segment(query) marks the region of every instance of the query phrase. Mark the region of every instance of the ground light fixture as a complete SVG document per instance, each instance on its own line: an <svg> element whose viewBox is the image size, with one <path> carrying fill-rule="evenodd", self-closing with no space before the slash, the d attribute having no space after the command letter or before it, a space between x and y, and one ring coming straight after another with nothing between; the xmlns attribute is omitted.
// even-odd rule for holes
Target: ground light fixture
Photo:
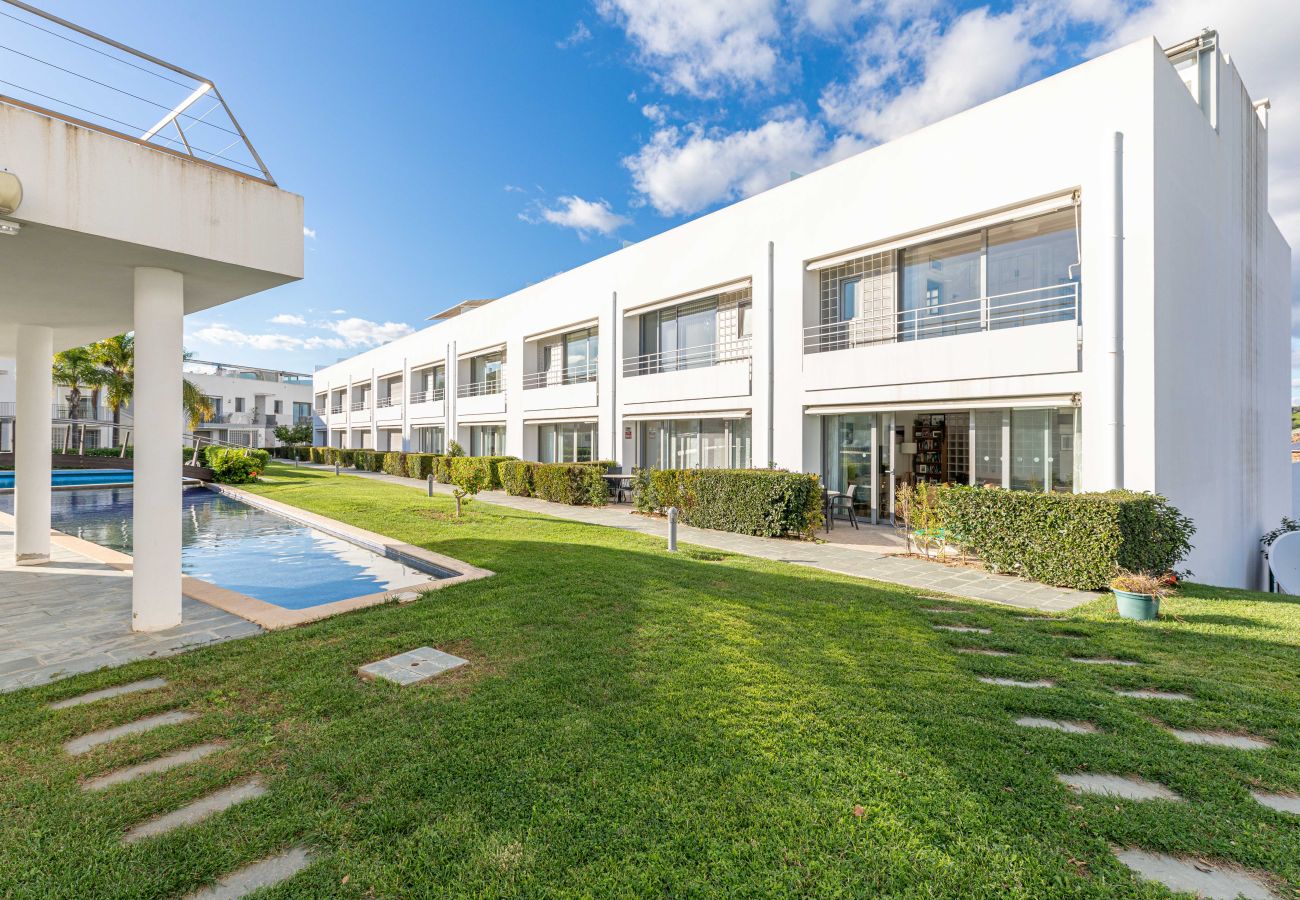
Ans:
<svg viewBox="0 0 1300 900"><path fill-rule="evenodd" d="M20 223L6 220L0 220L0 235L8 235L12 236L18 234L21 228Z"/></svg>
<svg viewBox="0 0 1300 900"><path fill-rule="evenodd" d="M17 176L6 170L0 170L0 215L9 215L16 211L20 205L23 197L22 185Z"/></svg>

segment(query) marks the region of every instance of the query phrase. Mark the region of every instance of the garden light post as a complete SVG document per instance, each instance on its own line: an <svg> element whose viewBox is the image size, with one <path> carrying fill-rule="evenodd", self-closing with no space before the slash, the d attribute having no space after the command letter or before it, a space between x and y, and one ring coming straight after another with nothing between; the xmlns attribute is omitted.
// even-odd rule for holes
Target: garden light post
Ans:
<svg viewBox="0 0 1300 900"><path fill-rule="evenodd" d="M433 495L433 490L434 478L431 472L427 477L427 489L428 495L431 499Z"/></svg>
<svg viewBox="0 0 1300 900"><path fill-rule="evenodd" d="M669 552L677 552L677 531L678 511L676 507L670 507L667 512L669 525L668 548Z"/></svg>

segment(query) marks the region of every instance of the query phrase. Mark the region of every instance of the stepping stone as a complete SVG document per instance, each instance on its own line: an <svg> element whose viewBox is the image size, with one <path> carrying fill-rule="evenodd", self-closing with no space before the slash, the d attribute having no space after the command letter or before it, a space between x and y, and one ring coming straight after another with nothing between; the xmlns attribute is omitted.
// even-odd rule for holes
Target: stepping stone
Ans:
<svg viewBox="0 0 1300 900"><path fill-rule="evenodd" d="M126 736L145 732L158 728L186 722L196 718L196 714L182 711L171 711L100 731L92 732L64 743L64 750L71 755L83 754L98 746Z"/></svg>
<svg viewBox="0 0 1300 900"><path fill-rule="evenodd" d="M52 710L59 710L91 703L101 700L132 693L162 688L167 686L167 682L161 678L152 678L95 691L49 704L48 708Z"/></svg>
<svg viewBox="0 0 1300 900"><path fill-rule="evenodd" d="M268 790L255 778L211 793L186 806L138 825L127 831L123 838L124 843L132 843L162 834L180 827L196 824L213 815L238 804L264 795Z"/></svg>
<svg viewBox="0 0 1300 900"><path fill-rule="evenodd" d="M922 611L931 614L955 614L964 612L964 610L953 608L923 608Z"/></svg>
<svg viewBox="0 0 1300 900"><path fill-rule="evenodd" d="M407 685L422 682L448 671L467 664L468 660L428 647L422 647L414 650L362 666L359 671L363 678L370 680L381 678L402 685Z"/></svg>
<svg viewBox="0 0 1300 900"><path fill-rule="evenodd" d="M1115 849L1114 853L1118 860L1143 879L1158 882L1175 892L1191 893L1209 900L1236 900L1241 897L1250 900L1277 900L1278 895L1272 891L1264 880L1237 867L1222 863L1214 864L1199 860L1193 861L1166 854L1133 849Z"/></svg>
<svg viewBox="0 0 1300 900"><path fill-rule="evenodd" d="M978 627L951 625L932 625L932 629L961 633L991 634L991 629Z"/></svg>
<svg viewBox="0 0 1300 900"><path fill-rule="evenodd" d="M1034 717L1023 717L1015 719L1015 723L1024 727L1054 730L1075 734L1089 734L1097 732L1097 728L1090 723L1081 721L1054 720Z"/></svg>
<svg viewBox="0 0 1300 900"><path fill-rule="evenodd" d="M1142 801L1154 800L1183 801L1182 797L1161 784L1144 780L1135 776L1123 776L1107 774L1078 773L1069 775L1059 774L1055 777L1074 792Z"/></svg>
<svg viewBox="0 0 1300 900"><path fill-rule="evenodd" d="M1220 732L1205 732L1170 729L1166 729L1177 739L1188 744L1224 747L1246 750L1253 750L1266 749L1273 746L1271 742L1261 738L1245 735L1237 735Z"/></svg>
<svg viewBox="0 0 1300 900"><path fill-rule="evenodd" d="M1081 664L1104 665L1133 666L1138 666L1142 664L1136 661L1112 658L1096 657L1070 657L1070 661Z"/></svg>
<svg viewBox="0 0 1300 900"><path fill-rule="evenodd" d="M1277 811L1296 815L1300 815L1300 795L1281 793L1268 793L1256 791L1250 792L1254 799L1261 804Z"/></svg>
<svg viewBox="0 0 1300 900"><path fill-rule="evenodd" d="M272 886L289 879L310 864L312 859L309 851L301 847L295 847L277 856L251 864L230 874L212 886L188 895L186 900L236 900L256 890Z"/></svg>
<svg viewBox="0 0 1300 900"><path fill-rule="evenodd" d="M419 594L413 591L405 591L394 595L394 599L400 604L405 604L413 602L419 599Z"/></svg>
<svg viewBox="0 0 1300 900"><path fill-rule="evenodd" d="M1026 681L1008 678L996 677L979 677L979 681L988 684L1002 686L1008 686L1026 688L1050 688L1055 686L1053 681L1045 680Z"/></svg>
<svg viewBox="0 0 1300 900"><path fill-rule="evenodd" d="M1120 696L1143 699L1154 699L1174 701L1191 701L1195 698L1183 693L1141 689L1137 690L1115 690L1116 695Z"/></svg>
<svg viewBox="0 0 1300 900"><path fill-rule="evenodd" d="M83 783L81 788L86 791L99 791L150 774L161 773L182 765L199 760L224 748L224 744L208 743L199 745L131 767L118 770Z"/></svg>
<svg viewBox="0 0 1300 900"><path fill-rule="evenodd" d="M979 648L954 648L954 652L966 654L992 656L993 657L1007 657L1015 655L1012 652L993 649Z"/></svg>

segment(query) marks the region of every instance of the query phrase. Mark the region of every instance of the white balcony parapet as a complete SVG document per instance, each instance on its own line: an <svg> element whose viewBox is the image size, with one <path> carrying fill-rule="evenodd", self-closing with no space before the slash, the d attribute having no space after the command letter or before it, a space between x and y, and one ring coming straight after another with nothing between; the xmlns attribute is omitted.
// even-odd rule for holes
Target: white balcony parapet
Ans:
<svg viewBox="0 0 1300 900"><path fill-rule="evenodd" d="M1080 312L1079 286L1076 282L946 303L928 307L832 322L811 326L804 330L804 353L815 353L849 349L879 344L920 340L1064 321L1077 320Z"/></svg>
<svg viewBox="0 0 1300 900"><path fill-rule="evenodd" d="M386 408L396 406L401 406L403 401L401 395L390 395L386 397L381 397L376 400L376 408Z"/></svg>
<svg viewBox="0 0 1300 900"><path fill-rule="evenodd" d="M503 381L499 376L474 382L468 382L458 385L457 392L457 397L470 397L485 396L504 392Z"/></svg>
<svg viewBox="0 0 1300 900"><path fill-rule="evenodd" d="M627 357L623 360L623 377L629 377L713 366L736 361L744 361L750 359L752 339L747 337L742 339Z"/></svg>
<svg viewBox="0 0 1300 900"><path fill-rule="evenodd" d="M562 369L557 368L541 372L529 373L524 376L523 386L524 390L530 390L560 385L567 385L585 383L597 380L599 365L598 359L583 364Z"/></svg>

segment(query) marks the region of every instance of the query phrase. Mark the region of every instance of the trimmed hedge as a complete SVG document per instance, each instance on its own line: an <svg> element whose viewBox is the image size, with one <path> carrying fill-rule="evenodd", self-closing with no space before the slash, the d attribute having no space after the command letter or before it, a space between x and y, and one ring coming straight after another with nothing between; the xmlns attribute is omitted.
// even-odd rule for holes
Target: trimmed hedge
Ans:
<svg viewBox="0 0 1300 900"><path fill-rule="evenodd" d="M381 469L386 474L404 477L407 475L407 453L399 451L390 451L382 454Z"/></svg>
<svg viewBox="0 0 1300 900"><path fill-rule="evenodd" d="M677 507L680 521L693 526L759 536L774 537L792 534L811 539L823 522L822 488L818 475L772 470L687 469L642 471L638 473L637 508L647 512L664 512L671 507Z"/></svg>
<svg viewBox="0 0 1300 900"><path fill-rule="evenodd" d="M1077 494L1029 492L995 488L947 485L937 487L936 503L939 521L948 540L979 559L992 570L1013 573L1039 582L1085 590L1103 590L1119 570L1159 574L1172 570L1191 550L1195 524L1159 495L1126 491Z"/></svg>
<svg viewBox="0 0 1300 900"><path fill-rule="evenodd" d="M510 459L499 464L502 484L507 493L516 496L535 497L553 502L575 505L603 506L609 501L608 485L602 475L618 463L611 461L601 461L578 463L544 463Z"/></svg>
<svg viewBox="0 0 1300 900"><path fill-rule="evenodd" d="M406 473L408 477L424 480L433 472L437 457L433 454L421 453L407 453L406 458Z"/></svg>
<svg viewBox="0 0 1300 900"><path fill-rule="evenodd" d="M473 479L475 470L485 470L487 490L501 490L502 484L499 468L501 463L516 458L505 456L482 457L458 456L449 458L449 483L463 487Z"/></svg>
<svg viewBox="0 0 1300 900"><path fill-rule="evenodd" d="M501 462L498 467L503 487L507 494L514 496L528 497L533 496L533 472L538 463L521 460L510 460Z"/></svg>

